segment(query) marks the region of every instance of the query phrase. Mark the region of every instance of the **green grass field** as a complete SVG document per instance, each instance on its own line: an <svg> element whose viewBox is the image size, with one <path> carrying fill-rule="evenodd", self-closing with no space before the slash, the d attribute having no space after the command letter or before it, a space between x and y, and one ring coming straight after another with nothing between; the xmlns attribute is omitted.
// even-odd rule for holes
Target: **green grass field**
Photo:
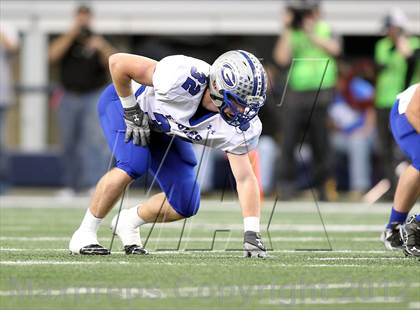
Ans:
<svg viewBox="0 0 420 310"><path fill-rule="evenodd" d="M142 226L141 235L151 253L143 257L124 256L119 239L114 242L112 255L105 257L85 257L68 255L67 247L70 236L77 227L85 211L81 202L61 205L47 200L28 199L24 201L0 200L0 309L303 309L420 309L420 261L402 256L402 252L387 252L379 241L379 235L387 218L389 205L372 205L333 203L320 206L332 248L330 251L314 202L277 203L270 225L271 245L266 230L274 202L265 201L262 219L264 241L272 250L268 259L242 259L242 222L239 208L236 202L203 201L199 214L186 222L182 240L180 238L183 222L154 226ZM108 226L112 216L108 216L99 233L100 242L108 247L112 237ZM213 243L214 230L226 230L217 232ZM124 204L130 206L132 199Z"/></svg>

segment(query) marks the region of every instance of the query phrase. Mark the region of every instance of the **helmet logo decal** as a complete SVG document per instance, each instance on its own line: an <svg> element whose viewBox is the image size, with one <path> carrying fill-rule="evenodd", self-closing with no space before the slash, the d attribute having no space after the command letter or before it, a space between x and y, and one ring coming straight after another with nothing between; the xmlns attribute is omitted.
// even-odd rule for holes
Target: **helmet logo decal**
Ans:
<svg viewBox="0 0 420 310"><path fill-rule="evenodd" d="M230 87L234 87L236 84L236 77L234 73L233 68L227 63L223 65L221 73L222 75L223 80L226 84L226 85Z"/></svg>

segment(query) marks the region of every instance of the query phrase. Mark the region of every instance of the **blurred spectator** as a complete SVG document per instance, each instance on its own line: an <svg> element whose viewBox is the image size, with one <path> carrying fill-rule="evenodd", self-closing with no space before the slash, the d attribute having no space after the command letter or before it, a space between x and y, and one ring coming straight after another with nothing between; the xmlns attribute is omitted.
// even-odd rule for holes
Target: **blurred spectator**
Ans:
<svg viewBox="0 0 420 310"><path fill-rule="evenodd" d="M334 58L340 54L341 50L340 42L334 37L330 28L325 22L320 19L319 3L312 1L292 1L287 8L284 21L284 30L277 42L273 52L273 57L277 64L283 67L290 66L290 73L287 94L282 109L282 137L281 154L279 166L281 193L284 199L289 198L297 188L293 181L296 176L296 167L294 152L300 141L304 130L308 128L307 138L312 150L313 160L313 185L316 189L320 199L327 200L326 181L331 177L330 147L326 123L327 119L327 106L332 102L336 80L336 64ZM317 104L314 110L311 110L319 89ZM311 123L307 124L310 115L312 115Z"/></svg>
<svg viewBox="0 0 420 310"><path fill-rule="evenodd" d="M8 168L9 166L7 153L5 149L6 129L5 123L6 119L6 113L8 109L15 101L15 95L13 89L13 81L11 69L12 61L12 56L17 52L19 45L19 41L18 32L10 24L0 23L0 194L4 192L8 184Z"/></svg>
<svg viewBox="0 0 420 310"><path fill-rule="evenodd" d="M96 106L102 88L107 81L108 67L108 57L115 52L114 48L101 36L93 33L91 27L92 13L89 7L81 6L76 9L73 27L66 33L53 40L49 48L49 59L51 64L60 63L60 77L64 93L58 111L60 130L60 137L63 148L64 189L60 194L64 196L69 196L77 192L85 191L92 187L105 170L109 159L107 150L97 117Z"/></svg>
<svg viewBox="0 0 420 310"><path fill-rule="evenodd" d="M332 135L332 143L334 148L337 152L347 154L351 197L359 200L365 192L371 187L371 157L374 131L375 127L375 112L373 108L374 92L374 86L366 80L352 75L343 77L338 85L338 92L334 101L329 110L329 114L335 129Z"/></svg>
<svg viewBox="0 0 420 310"><path fill-rule="evenodd" d="M409 37L406 32L407 19L404 13L400 9L395 8L384 18L384 24L386 36L377 42L375 48L375 61L377 65L378 73L376 87L376 94L375 105L378 119L377 124L380 149L379 155L384 178L388 179L391 185L391 189L387 194L387 198L392 199L395 189L397 180L394 172L395 166L394 153L395 145L389 127L389 115L397 94L410 85L420 80L420 68L419 63L420 39L415 37Z"/></svg>

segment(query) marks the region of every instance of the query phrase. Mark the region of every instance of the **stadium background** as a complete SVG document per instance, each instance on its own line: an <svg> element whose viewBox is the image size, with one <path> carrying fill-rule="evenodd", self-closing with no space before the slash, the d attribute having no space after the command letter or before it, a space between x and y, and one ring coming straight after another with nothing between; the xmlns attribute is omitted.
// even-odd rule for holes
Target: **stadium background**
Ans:
<svg viewBox="0 0 420 310"><path fill-rule="evenodd" d="M286 1L239 1L217 1L88 1L82 3L90 5L94 14L94 31L105 35L118 51L132 52L159 59L170 54L180 53L203 59L210 63L222 52L230 49L241 48L255 52L268 65L273 65L272 52L277 38L283 29L282 14ZM14 63L14 72L17 94L17 104L8 112L6 142L11 153L11 184L15 186L48 186L57 187L61 186L59 158L60 153L56 112L57 66L49 66L47 58L48 43L53 38L69 29L72 22L74 10L80 1L1 1L1 19L17 28L21 39L20 49ZM408 33L420 34L420 12L415 1L380 1L323 1L321 8L323 18L342 39L343 50L340 60L349 62L355 59L372 59L376 41L383 35L383 17L397 5L408 17ZM282 83L275 82L273 88ZM284 72L280 72L279 81ZM377 181L373 175L373 182Z"/></svg>
<svg viewBox="0 0 420 310"><path fill-rule="evenodd" d="M298 201L278 201L270 195L264 199L261 217L262 236L269 249L269 258L265 260L246 260L241 258L242 222L237 196L228 194L203 197L199 214L190 220L163 225L143 225L141 231L143 241L152 254L144 257L129 257L124 255L118 240L113 243L112 255L105 257L85 257L68 255L68 239L79 224L90 197L78 195L66 201L55 196L55 191L61 187L60 150L58 135L59 126L56 113L57 70L47 64L48 43L59 34L68 30L72 22L74 10L81 1L16 1L0 0L0 21L12 24L19 32L21 43L13 67L17 97L7 116L7 148L11 156L12 174L11 185L5 195L0 195L0 309L321 309L420 309L418 260L404 258L403 253L386 251L378 238L389 216L390 202L370 204L361 202L317 202L309 195ZM94 12L94 30L104 35L120 51L127 51L160 58L168 54L183 53L212 62L217 55L226 50L236 48L248 49L263 57L265 63L272 64L272 50L277 37L283 30L282 15L285 5L283 1L192 1L84 1ZM322 16L343 40L343 60L365 59L372 61L374 45L383 34L383 17L397 5L408 16L408 29L411 34L420 35L420 7L417 1L322 1ZM99 241L106 247L112 243L108 224L118 209L114 208L98 232ZM145 199L143 191L130 189L122 203L123 208L128 208ZM417 214L420 210L418 203L413 210Z"/></svg>

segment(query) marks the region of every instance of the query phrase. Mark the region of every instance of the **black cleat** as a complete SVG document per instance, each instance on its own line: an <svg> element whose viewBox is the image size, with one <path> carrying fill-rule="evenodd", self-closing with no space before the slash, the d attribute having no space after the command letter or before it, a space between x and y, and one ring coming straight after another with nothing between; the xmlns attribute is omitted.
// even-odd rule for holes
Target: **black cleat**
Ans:
<svg viewBox="0 0 420 310"><path fill-rule="evenodd" d="M98 244L92 244L81 248L80 250L80 254L83 255L109 255L111 254L110 250Z"/></svg>
<svg viewBox="0 0 420 310"><path fill-rule="evenodd" d="M403 248L403 241L400 234L401 224L402 223L397 222L393 222L395 223L391 223L391 228L387 228L381 235L380 239L384 244L386 249L391 250L399 250Z"/></svg>
<svg viewBox="0 0 420 310"><path fill-rule="evenodd" d="M251 231L246 231L244 234L244 257L252 257L265 258L267 255L266 249L261 238L261 234Z"/></svg>
<svg viewBox="0 0 420 310"><path fill-rule="evenodd" d="M412 215L401 228L401 237L404 243L404 255L409 256L420 257L420 222L416 220L416 215Z"/></svg>
<svg viewBox="0 0 420 310"><path fill-rule="evenodd" d="M124 246L124 250L127 255L132 255L130 254L137 255L147 255L149 254L147 250L140 246L136 245L127 245L129 246Z"/></svg>

